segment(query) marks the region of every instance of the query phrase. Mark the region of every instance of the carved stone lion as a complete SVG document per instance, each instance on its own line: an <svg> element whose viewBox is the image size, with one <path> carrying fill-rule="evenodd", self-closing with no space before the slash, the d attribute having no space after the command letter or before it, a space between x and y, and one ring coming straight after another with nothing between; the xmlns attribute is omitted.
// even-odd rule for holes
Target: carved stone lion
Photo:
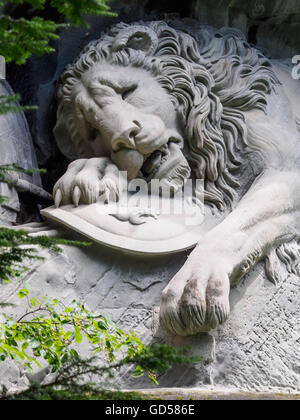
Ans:
<svg viewBox="0 0 300 420"><path fill-rule="evenodd" d="M299 105L297 110L296 83L283 67L273 65L261 51L249 45L241 33L233 29L218 30L196 24L168 23L159 21L128 25L121 22L99 39L89 44L75 62L67 68L61 77L57 91L58 104L57 121L54 131L58 146L64 155L73 160L66 173L54 186L55 206L70 203L94 203L102 192L106 192L107 197L118 188L116 181L120 170L127 170L129 178L160 179L174 191L179 190L190 176L205 180L205 203L213 208L216 213L225 215L215 227L205 233L183 267L163 291L160 315L161 325L173 334L187 335L212 329L225 322L229 315L229 286L235 284L259 261L266 260L266 274L274 283L279 281L277 270L280 260L285 262L291 271L298 271L295 262L298 256L297 239L300 217L300 188Z"/></svg>

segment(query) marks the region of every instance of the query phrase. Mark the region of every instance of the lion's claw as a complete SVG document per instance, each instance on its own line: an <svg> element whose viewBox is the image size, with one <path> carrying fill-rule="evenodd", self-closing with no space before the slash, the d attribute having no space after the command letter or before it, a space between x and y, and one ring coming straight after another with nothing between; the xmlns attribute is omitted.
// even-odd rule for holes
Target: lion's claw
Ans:
<svg viewBox="0 0 300 420"><path fill-rule="evenodd" d="M60 189L58 188L54 194L54 200L56 209L57 208L59 207L62 200L62 194Z"/></svg>
<svg viewBox="0 0 300 420"><path fill-rule="evenodd" d="M77 207L78 207L81 195L81 192L80 188L76 185L74 188L72 196L74 206Z"/></svg>

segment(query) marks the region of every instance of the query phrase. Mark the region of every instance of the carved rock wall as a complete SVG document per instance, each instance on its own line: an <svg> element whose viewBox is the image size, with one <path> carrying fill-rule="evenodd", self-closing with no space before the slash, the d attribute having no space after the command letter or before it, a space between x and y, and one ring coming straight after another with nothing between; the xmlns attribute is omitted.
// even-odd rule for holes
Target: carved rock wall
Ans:
<svg viewBox="0 0 300 420"><path fill-rule="evenodd" d="M110 316L124 330L133 330L145 343L158 342L166 342L173 345L190 347L191 353L204 357L205 363L196 365L175 367L159 378L160 387L198 387L212 389L296 392L300 392L300 336L299 323L300 313L299 290L299 279L291 274L286 276L283 282L276 287L266 279L262 265L258 265L240 284L231 290L231 315L229 321L212 333L183 338L166 335L161 329L158 322L158 314L161 292L170 279L186 260L186 253L165 257L141 257L131 256L94 244L91 248L84 250L66 246L62 254L44 254L46 261L35 263L25 278L32 291L32 296L39 297L46 296L59 298L67 304L74 298L83 300L88 308L104 315ZM12 362L0 366L0 381L11 389L24 386L29 382L25 372ZM123 372L116 380L119 386L127 388L147 388L151 386L148 378L131 378L128 372ZM22 302L15 298L15 292L21 284L15 283L3 286L1 300L17 303L17 307L12 308L15 316L22 313ZM82 354L87 355L89 350L87 346L80 346Z"/></svg>
<svg viewBox="0 0 300 420"><path fill-rule="evenodd" d="M0 116L0 165L13 164L17 164L26 169L33 168L38 168L35 152L27 121L23 112L11 113ZM20 209L20 205L18 195L14 188L10 188L7 184L0 183L0 194L10 199L0 206L0 224L6 223L15 222ZM39 186L41 186L41 181L40 174L34 173L33 175L19 174L20 178ZM12 96L14 93L9 84L4 80L0 80L0 94Z"/></svg>
<svg viewBox="0 0 300 420"><path fill-rule="evenodd" d="M249 1L239 0L197 0L192 10L192 15L203 24L207 24L218 27L225 26L235 27L241 30L247 37L249 41L263 48L274 58L289 58L300 53L300 3L296 0L253 0Z"/></svg>

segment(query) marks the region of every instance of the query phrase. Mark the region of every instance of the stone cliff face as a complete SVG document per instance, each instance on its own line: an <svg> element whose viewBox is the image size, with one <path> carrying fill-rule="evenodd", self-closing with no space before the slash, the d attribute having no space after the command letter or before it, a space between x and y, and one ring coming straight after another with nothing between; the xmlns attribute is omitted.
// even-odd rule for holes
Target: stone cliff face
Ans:
<svg viewBox="0 0 300 420"><path fill-rule="evenodd" d="M17 164L23 167L24 169L37 168L38 166L31 136L26 118L23 112L15 113L11 112L0 116L0 165L13 164ZM19 198L15 189L3 183L0 183L0 194L10 199L0 206L0 223L8 224L6 223L16 222L17 215L20 210ZM19 174L19 178L27 181L37 186L41 186L40 174L34 173L33 175ZM0 80L0 94L11 96L15 94L9 85L5 80Z"/></svg>
<svg viewBox="0 0 300 420"><path fill-rule="evenodd" d="M216 26L225 26L236 27L246 34L249 41L265 49L274 58L289 58L300 53L300 3L296 0L280 0L276 1L272 0L253 0L249 1L237 0L197 0L192 7L192 15L201 23Z"/></svg>
<svg viewBox="0 0 300 420"><path fill-rule="evenodd" d="M276 286L267 281L263 268L260 264L245 277L241 284L231 290L231 313L230 320L211 334L200 334L187 338L169 337L161 330L158 320L161 292L175 273L186 260L187 254L147 259L124 255L95 244L85 251L75 248L65 247L62 255L51 255L45 252L45 261L37 262L27 275L26 280L36 297L47 295L57 297L68 303L74 298L84 300L90 309L112 317L121 328L134 330L145 342L166 341L172 344L190 346L194 354L205 356L206 364L172 370L159 380L161 386L209 386L266 391L300 391L299 294L299 277L287 272L281 283ZM201 23L218 27L225 26L236 27L246 34L249 41L264 49L272 58L287 59L300 53L300 2L296 0L255 0L251 1L235 0L197 0L186 2L179 10L171 0L118 1L121 12L118 20L130 22L141 19L148 20L169 16L192 17ZM84 45L96 38L116 20L111 18L91 19L91 29L87 31L79 28L63 32L60 40L57 44L57 53L37 59L33 59L23 68L12 73L8 68L8 77L15 90L39 106L39 110L28 120L36 148L40 165L47 167L49 176L44 184L49 190L58 177L60 168L64 173L64 158L60 155L54 142L52 131L55 121L56 106L54 98L54 86L64 67L76 57ZM0 366L0 379L11 389L29 384L25 374L18 366L12 363ZM128 374L119 377L120 386L135 388L148 387L150 383L142 380L128 380ZM15 284L3 286L1 299L10 302L16 288ZM15 313L22 312L22 308L18 307ZM27 160L32 165L33 160Z"/></svg>

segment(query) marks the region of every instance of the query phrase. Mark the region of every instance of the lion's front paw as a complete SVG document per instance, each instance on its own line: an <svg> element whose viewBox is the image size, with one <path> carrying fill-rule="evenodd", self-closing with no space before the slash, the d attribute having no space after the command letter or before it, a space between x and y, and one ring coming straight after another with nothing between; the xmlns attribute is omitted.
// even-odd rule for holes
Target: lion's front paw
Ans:
<svg viewBox="0 0 300 420"><path fill-rule="evenodd" d="M163 292L160 311L160 321L163 328L173 334L184 336L209 331L224 323L228 319L230 310L229 299L230 284L228 275L217 260L215 263L196 254L191 256L184 266L170 282Z"/></svg>
<svg viewBox="0 0 300 420"><path fill-rule="evenodd" d="M121 192L118 174L119 174L118 168L110 162L108 158L94 158L90 159L80 159L75 161L70 164L67 171L54 186L53 194L56 208L63 204L68 204L73 203L76 208L80 203L89 204L95 203L102 194L106 203L113 198L117 201Z"/></svg>

